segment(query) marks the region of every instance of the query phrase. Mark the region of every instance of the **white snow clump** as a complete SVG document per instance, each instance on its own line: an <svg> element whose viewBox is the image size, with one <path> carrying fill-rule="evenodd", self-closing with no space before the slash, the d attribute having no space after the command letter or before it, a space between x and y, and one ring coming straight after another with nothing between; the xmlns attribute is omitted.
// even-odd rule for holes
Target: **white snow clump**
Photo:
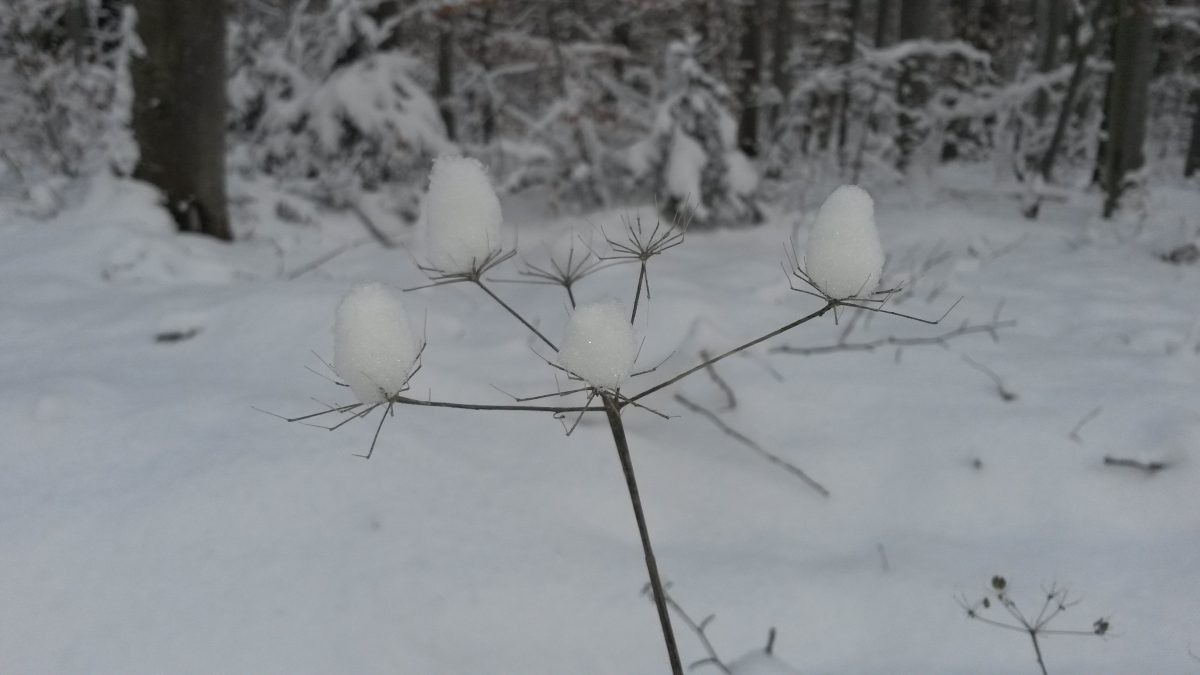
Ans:
<svg viewBox="0 0 1200 675"><path fill-rule="evenodd" d="M856 297L867 297L875 291L881 278L884 256L874 218L873 200L867 192L858 186L842 185L831 193L821 207L808 240L804 261L805 271L815 286L829 298L839 300Z"/></svg>
<svg viewBox="0 0 1200 675"><path fill-rule="evenodd" d="M581 378L588 384L596 388L617 389L631 374L637 351L637 343L628 317L616 302L600 302L581 306L575 309L568 321L564 341L558 357L559 365Z"/></svg>
<svg viewBox="0 0 1200 675"><path fill-rule="evenodd" d="M424 215L427 250L431 265L438 270L447 274L460 274L474 271L501 248L500 229L503 217L500 204L483 164L478 159L453 156L443 156L435 160L430 176L430 184L424 203Z"/></svg>
<svg viewBox="0 0 1200 675"><path fill-rule="evenodd" d="M333 369L361 403L373 404L382 402L405 387L421 346L414 337L398 291L380 283L357 284L342 300L336 312Z"/></svg>
<svg viewBox="0 0 1200 675"><path fill-rule="evenodd" d="M729 672L733 675L800 675L799 672L781 660L764 651L756 650L739 658L729 664Z"/></svg>

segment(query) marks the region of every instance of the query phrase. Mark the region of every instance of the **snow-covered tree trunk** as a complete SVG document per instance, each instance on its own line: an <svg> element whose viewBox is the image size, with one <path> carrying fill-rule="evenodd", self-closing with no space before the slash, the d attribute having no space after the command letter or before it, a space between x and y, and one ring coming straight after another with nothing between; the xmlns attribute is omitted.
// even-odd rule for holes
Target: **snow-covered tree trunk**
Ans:
<svg viewBox="0 0 1200 675"><path fill-rule="evenodd" d="M135 95L131 122L141 155L134 175L158 187L165 196L167 207L182 231L198 232L227 240L232 238L227 211L225 177L226 77L225 59L226 31L224 2L161 0L136 0L137 32L145 50L130 63Z"/></svg>
<svg viewBox="0 0 1200 675"><path fill-rule="evenodd" d="M1149 82L1153 72L1154 48L1153 3L1149 0L1119 0L1114 45L1114 65L1106 113L1108 134L1104 159L1104 183L1106 195L1104 215L1109 218L1118 207L1128 174L1140 169L1144 162L1143 144L1145 140Z"/></svg>

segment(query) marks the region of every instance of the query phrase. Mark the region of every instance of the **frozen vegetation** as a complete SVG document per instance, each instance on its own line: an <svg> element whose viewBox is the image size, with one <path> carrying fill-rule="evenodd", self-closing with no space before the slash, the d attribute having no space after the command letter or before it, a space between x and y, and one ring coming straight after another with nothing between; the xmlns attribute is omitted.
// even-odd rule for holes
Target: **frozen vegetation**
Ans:
<svg viewBox="0 0 1200 675"><path fill-rule="evenodd" d="M333 370L361 403L377 403L404 390L419 352L418 342L415 338L397 290L393 290L379 283L363 283L355 286L338 305L334 330Z"/></svg>
<svg viewBox="0 0 1200 675"><path fill-rule="evenodd" d="M377 416L328 432L280 422L250 406L292 416L376 397L403 384L417 346L391 290L428 282L404 251L359 245L312 269L310 263L362 235L356 220L332 216L304 230L259 207L245 221L254 237L233 247L173 232L145 189L108 181L51 223L7 218L0 230L0 326L0 567L0 653L13 673L146 672L570 673L578 675L667 672L641 558L608 428L586 417L569 439L553 417L397 407L370 461L363 460ZM903 287L887 307L931 319L964 297L941 327L843 310L716 365L735 402L705 373L642 401L673 419L630 408L624 416L661 568L679 601L717 615L707 635L729 659L761 647L766 629L777 627L774 655L802 674L1037 673L1027 636L968 621L956 598L981 595L993 574L1004 574L1020 607L1036 613L1044 586L1057 582L1080 600L1053 627L1088 631L1099 616L1111 619L1109 638L1050 636L1041 645L1051 673L1194 673L1200 610L1197 450L1200 445L1200 340L1195 299L1200 267L1163 262L1158 255L1195 238L1200 202L1194 191L1156 190L1141 224L1100 222L1087 195L1053 205L1036 224L1023 221L985 173L957 168L940 176L944 198L937 206L915 207L904 190L875 191L877 225L890 259L881 287ZM642 368L662 363L654 381L820 307L821 300L789 290L779 268L789 238L804 242L823 216L814 210L776 214L756 231L698 233L651 263L652 296L638 313ZM403 296L410 317L427 315L428 345L409 397L505 404L511 397L572 388L530 350L528 333L486 297L464 284ZM625 209L575 218L546 216L535 201L515 199L504 205L532 257L570 228L618 233ZM633 353L626 312L601 304L594 317L612 343L600 373L569 367L605 386L623 382ZM550 334L571 320L562 288L516 283L495 288ZM715 413L726 424L820 480L832 493L825 498L675 401L677 393ZM616 265L581 280L579 321L591 299L632 295L636 268ZM851 347L890 338L934 338L967 323L990 324L1002 302L995 341L984 331L934 345ZM338 357L343 335L390 356L381 368ZM304 369L327 373L310 350L334 361L343 382L368 369L379 373L350 391ZM706 656L694 634L675 624L684 663ZM805 356L776 350L839 345L848 349ZM347 332L329 333L336 312Z"/></svg>
<svg viewBox="0 0 1200 675"><path fill-rule="evenodd" d="M443 157L434 162L429 181L429 188L423 204L429 260L432 267L443 274L457 274L468 273L481 267L498 253L502 243L500 230L503 220L501 206L484 167L477 159L461 157Z"/></svg>
<svg viewBox="0 0 1200 675"><path fill-rule="evenodd" d="M632 372L637 350L637 344L628 315L617 302L603 302L580 306L573 311L567 324L561 350L559 354L559 362L567 371L583 380L590 386L606 389L617 389L628 379Z"/></svg>

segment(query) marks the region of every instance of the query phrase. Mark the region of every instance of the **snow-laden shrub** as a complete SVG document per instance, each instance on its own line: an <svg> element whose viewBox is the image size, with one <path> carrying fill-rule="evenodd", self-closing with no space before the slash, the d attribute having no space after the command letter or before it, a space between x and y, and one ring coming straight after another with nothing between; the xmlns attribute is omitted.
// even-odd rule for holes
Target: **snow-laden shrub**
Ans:
<svg viewBox="0 0 1200 675"><path fill-rule="evenodd" d="M351 390L360 403L368 404L379 403L405 389L420 348L412 330L398 291L379 283L368 283L355 286L344 298L337 309L334 331L334 371Z"/></svg>
<svg viewBox="0 0 1200 675"><path fill-rule="evenodd" d="M10 199L36 215L48 216L63 206L64 190L71 181L111 169L123 174L131 170L137 153L127 126L132 95L127 66L133 41L133 13L103 8L98 1L42 0L10 0L0 5L0 98L0 200Z"/></svg>
<svg viewBox="0 0 1200 675"><path fill-rule="evenodd" d="M756 199L758 177L755 168L737 145L737 122L730 109L730 95L725 86L705 71L695 57L696 41L675 41L667 47L667 86L664 98L659 105L649 135L628 149L626 157L627 166L652 193L660 198L665 212L673 213L685 207L692 212L695 224L710 226L737 226L759 223L762 217Z"/></svg>
<svg viewBox="0 0 1200 675"><path fill-rule="evenodd" d="M444 274L467 274L479 269L499 254L501 245L502 210L485 168L477 159L449 156L437 159L430 174L429 188L423 204L427 253L431 267Z"/></svg>
<svg viewBox="0 0 1200 675"><path fill-rule="evenodd" d="M234 33L233 75L229 87L232 126L248 169L267 172L298 191L328 203L342 205L364 192L391 196L391 207L410 220L416 217L416 192L404 187L418 185L431 157L454 150L435 102L418 79L423 64L409 54L381 49L384 33L369 12L374 3L359 0L335 0L319 13L304 5L294 9L285 35L276 39L253 27Z"/></svg>
<svg viewBox="0 0 1200 675"><path fill-rule="evenodd" d="M869 297L875 290L881 278L884 256L874 217L873 200L865 190L857 186L845 185L836 189L826 200L821 207L809 236L804 257L805 270L814 286L831 299L838 300Z"/></svg>
<svg viewBox="0 0 1200 675"><path fill-rule="evenodd" d="M631 375L637 351L637 344L629 318L616 302L603 302L580 306L571 313L565 332L565 338L558 356L559 365L571 373L581 378L590 386L602 389L617 390Z"/></svg>
<svg viewBox="0 0 1200 675"><path fill-rule="evenodd" d="M815 165L827 165L844 180L859 181L867 177L877 180L899 179L912 164L924 169L939 162L943 154L979 160L1000 142L994 137L998 115L1028 100L1039 89L1028 85L1021 91L999 89L989 55L960 41L909 41L883 48L856 47L853 61L833 64L810 59L797 59L793 72L797 85L788 93L780 139L769 151L768 172L788 175L801 165L811 173Z"/></svg>

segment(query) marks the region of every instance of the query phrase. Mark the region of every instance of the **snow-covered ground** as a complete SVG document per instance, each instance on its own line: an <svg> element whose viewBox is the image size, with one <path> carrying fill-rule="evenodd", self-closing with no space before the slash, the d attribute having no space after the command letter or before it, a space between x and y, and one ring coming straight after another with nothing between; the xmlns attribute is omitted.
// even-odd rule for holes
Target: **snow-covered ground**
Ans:
<svg viewBox="0 0 1200 675"><path fill-rule="evenodd" d="M332 355L334 308L355 282L375 280L403 287L424 281L407 251L362 244L308 272L303 265L364 233L344 217L309 226L275 222L273 207L241 207L243 242L233 246L173 234L139 189L115 183L52 223L0 223L0 671L7 673L329 673L627 675L668 671L628 499L607 426L586 419L570 438L551 416L399 407L369 461L362 460L378 418L357 421L334 433L283 422L251 407L292 415L351 400L349 392L306 370ZM644 401L675 419L629 409L626 422L659 561L673 597L696 619L717 614L707 633L726 662L762 646L775 626L775 654L805 674L1037 673L1027 637L968 620L956 597L981 598L993 574L1004 574L1017 604L1035 614L1050 583L1080 599L1051 628L1089 630L1097 617L1112 621L1108 637L1047 636L1041 645L1051 674L1196 673L1200 640L1200 265L1166 265L1156 254L1198 236L1200 194L1165 188L1152 193L1143 223L1098 221L1094 194L1047 206L1036 223L1018 218L1016 201L986 192L986 182L948 171L937 201L918 206L903 193L877 194L877 219L889 261L884 283L902 281L914 291L892 309L933 318L964 296L942 327L885 316L824 318L716 367L736 394L736 409L704 372ZM640 367L665 364L625 386L631 391L686 368L703 348L715 353L819 308L819 300L790 291L780 265L793 228L790 215L755 230L698 233L651 264L652 299L639 313ZM460 285L409 293L404 304L429 341L410 396L497 403L554 389L556 373L539 359L529 333L477 289ZM505 204L530 263L568 226L619 232L619 212L550 220L524 204ZM937 345L799 356L770 348L936 335L966 322L987 324L1001 302L999 340L980 333ZM561 338L568 307L560 288L496 283L491 287L553 338ZM678 392L810 474L832 492L828 500L673 400ZM632 300L636 267L609 268L580 283L579 301ZM676 621L685 663L708 656L693 634ZM1167 464L1157 473L1103 463L1106 456ZM514 279L515 259L489 276Z"/></svg>

